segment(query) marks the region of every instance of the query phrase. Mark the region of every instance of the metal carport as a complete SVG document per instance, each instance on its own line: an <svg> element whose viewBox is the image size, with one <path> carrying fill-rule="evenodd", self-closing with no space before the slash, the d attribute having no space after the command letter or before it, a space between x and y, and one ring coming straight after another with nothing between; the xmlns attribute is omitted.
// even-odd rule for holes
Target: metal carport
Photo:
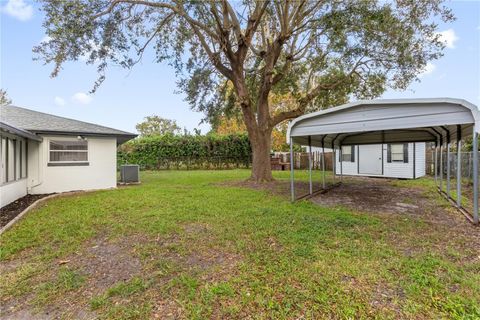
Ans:
<svg viewBox="0 0 480 320"><path fill-rule="evenodd" d="M291 191L292 201L295 201L293 147L293 143L309 146L309 155L313 146L333 149L334 154L345 145L349 145L418 142L435 142L435 179L439 191L452 202L450 180L450 157L447 155L447 166L446 189L443 189L443 170L438 170L437 160L439 154L440 169L443 167L443 150L450 154L451 145L454 141L457 145L457 160L461 159L461 144L463 139L473 135L473 213L468 213L461 205L461 166L457 165L457 198L456 207L469 217L473 223L478 224L479 220L478 195L478 135L480 131L480 113L477 107L473 104L461 99L445 98L428 98L424 99L396 99L359 101L301 116L293 120L289 125L287 133L287 141L290 145L291 169ZM309 195L313 194L310 159ZM325 178L323 178L323 188L325 188Z"/></svg>

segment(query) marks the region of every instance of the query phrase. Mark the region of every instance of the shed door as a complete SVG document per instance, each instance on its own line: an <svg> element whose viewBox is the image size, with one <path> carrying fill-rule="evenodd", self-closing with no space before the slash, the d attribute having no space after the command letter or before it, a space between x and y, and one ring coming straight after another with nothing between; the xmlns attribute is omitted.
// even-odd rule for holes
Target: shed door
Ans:
<svg viewBox="0 0 480 320"><path fill-rule="evenodd" d="M359 174L363 174L382 175L383 171L382 168L383 164L382 145L380 144L376 144L374 145L359 145L359 153L358 157L359 165Z"/></svg>

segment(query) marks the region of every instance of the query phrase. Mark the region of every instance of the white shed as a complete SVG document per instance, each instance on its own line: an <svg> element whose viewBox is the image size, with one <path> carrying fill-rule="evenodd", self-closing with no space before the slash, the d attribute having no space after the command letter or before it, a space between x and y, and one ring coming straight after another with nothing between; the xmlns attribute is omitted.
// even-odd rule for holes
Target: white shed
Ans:
<svg viewBox="0 0 480 320"><path fill-rule="evenodd" d="M338 153L336 153L336 174L362 176L384 177L414 179L421 177L425 175L425 152L426 147L424 142L417 142L415 143L368 144L354 145L343 145Z"/></svg>

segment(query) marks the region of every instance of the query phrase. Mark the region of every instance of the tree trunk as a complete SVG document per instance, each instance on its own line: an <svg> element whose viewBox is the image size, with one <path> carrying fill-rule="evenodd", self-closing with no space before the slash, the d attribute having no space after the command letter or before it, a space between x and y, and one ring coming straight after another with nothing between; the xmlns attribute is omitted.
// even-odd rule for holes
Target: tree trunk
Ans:
<svg viewBox="0 0 480 320"><path fill-rule="evenodd" d="M271 134L272 130L263 131L259 129L255 135L249 135L250 140L252 148L253 159L252 160L252 170L250 180L259 183L273 181L271 169L270 155L271 147Z"/></svg>

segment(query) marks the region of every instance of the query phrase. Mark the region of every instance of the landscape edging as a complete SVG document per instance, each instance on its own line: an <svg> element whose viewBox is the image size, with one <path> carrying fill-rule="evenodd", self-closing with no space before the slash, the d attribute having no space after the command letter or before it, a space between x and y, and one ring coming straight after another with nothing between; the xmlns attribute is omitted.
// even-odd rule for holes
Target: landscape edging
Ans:
<svg viewBox="0 0 480 320"><path fill-rule="evenodd" d="M26 208L14 218L10 221L4 226L0 229L0 235L1 235L10 228L27 213L43 202L50 199L61 196L65 196L84 193L98 191L98 190L94 189L96 190L89 190L71 191L60 193L55 193L39 199L34 202ZM107 189L100 189L103 190L109 190Z"/></svg>

